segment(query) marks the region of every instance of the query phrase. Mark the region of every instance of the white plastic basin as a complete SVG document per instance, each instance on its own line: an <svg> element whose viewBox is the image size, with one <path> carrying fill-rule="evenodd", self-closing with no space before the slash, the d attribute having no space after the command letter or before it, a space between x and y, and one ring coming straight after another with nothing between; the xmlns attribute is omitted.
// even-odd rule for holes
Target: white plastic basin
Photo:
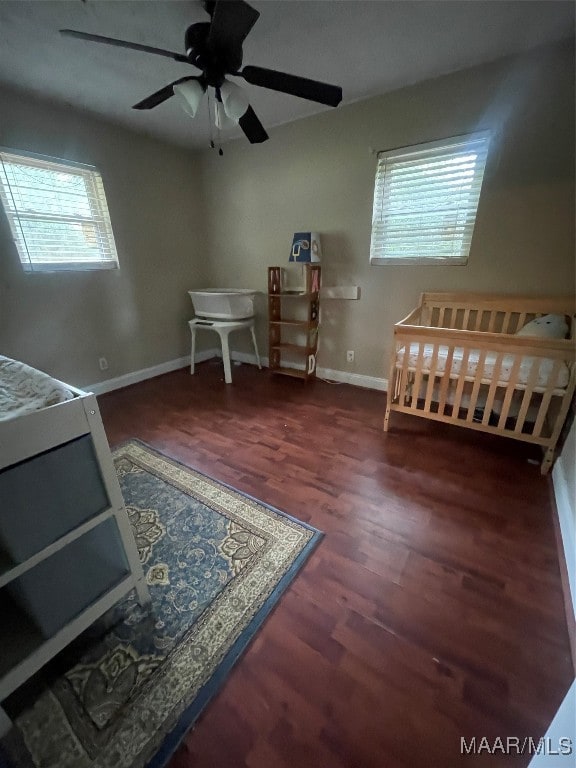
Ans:
<svg viewBox="0 0 576 768"><path fill-rule="evenodd" d="M196 315L200 317L223 320L235 320L251 318L255 315L253 304L254 298L258 291L250 289L198 289L189 292Z"/></svg>

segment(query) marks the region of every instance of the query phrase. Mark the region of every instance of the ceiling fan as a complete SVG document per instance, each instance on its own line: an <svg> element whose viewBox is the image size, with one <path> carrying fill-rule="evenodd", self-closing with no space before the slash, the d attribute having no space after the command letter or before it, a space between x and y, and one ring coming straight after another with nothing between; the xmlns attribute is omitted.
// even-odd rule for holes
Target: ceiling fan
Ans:
<svg viewBox="0 0 576 768"><path fill-rule="evenodd" d="M152 109L175 95L181 99L185 111L193 117L196 113L201 99L209 87L214 89L217 107L217 125L221 125L220 110L239 124L250 143L259 143L268 140L268 135L250 104L244 90L226 76L242 77L248 83L335 107L342 101L342 91L340 87L258 66L246 66L241 70L243 56L242 47L244 41L261 14L243 0L204 0L203 5L211 18L210 22L194 23L185 30L185 54L140 44L69 29L60 30L60 34L89 41L141 51L170 58L197 67L201 74L178 79L134 105L133 109Z"/></svg>

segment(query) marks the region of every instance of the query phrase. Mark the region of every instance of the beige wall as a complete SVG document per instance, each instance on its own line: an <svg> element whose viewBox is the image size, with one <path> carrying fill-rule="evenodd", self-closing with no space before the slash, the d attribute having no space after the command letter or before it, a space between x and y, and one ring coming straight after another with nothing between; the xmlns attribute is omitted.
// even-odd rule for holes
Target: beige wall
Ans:
<svg viewBox="0 0 576 768"><path fill-rule="evenodd" d="M210 222L211 285L266 288L266 267L287 261L293 231L312 229L322 233L324 285L360 285L361 300L323 302L319 366L387 378L392 325L416 305L420 292L426 289L540 293L560 293L574 291L574 48L562 46L519 59L502 61L453 74L271 130L269 142L259 146L237 141L225 146L222 159L213 152L203 153L204 194ZM376 159L370 152L438 139L485 128L496 131L487 169L468 266L369 266L369 253L373 187ZM260 342L266 348L265 301L261 298ZM355 364L346 364L346 349L356 350Z"/></svg>
<svg viewBox="0 0 576 768"><path fill-rule="evenodd" d="M121 264L120 271L35 275L22 274L5 218L0 214L0 353L23 359L72 383L86 385L175 359L188 353L189 288L206 285L266 288L266 266L285 263L294 231L312 228L323 234L323 285L360 285L361 300L323 302L319 366L386 378L392 325L415 305L422 289L563 293L574 289L574 49L563 45L525 57L474 68L270 130L270 142L252 147L244 139L225 145L223 158L212 151L192 154L68 108L55 106L0 88L0 146L24 149L94 164L102 171ZM369 249L373 183L376 159L369 149L385 149L458 134L491 127L496 136L488 164L469 265L465 267L369 266ZM265 295L258 298L260 349L267 350ZM210 334L199 334L200 348L216 345ZM97 365L100 355L109 358L110 370L102 374ZM355 364L346 364L345 350L356 350ZM233 344L244 345L240 334Z"/></svg>
<svg viewBox="0 0 576 768"><path fill-rule="evenodd" d="M82 386L172 360L189 353L189 334L186 321L192 314L187 290L206 281L205 242L200 182L195 155L70 109L50 105L12 91L0 89L0 146L31 151L95 165L102 173L120 262L120 270L42 274L23 274L5 217L0 212L0 353L25 361L71 383ZM104 355L109 361L109 371L100 372L97 359Z"/></svg>

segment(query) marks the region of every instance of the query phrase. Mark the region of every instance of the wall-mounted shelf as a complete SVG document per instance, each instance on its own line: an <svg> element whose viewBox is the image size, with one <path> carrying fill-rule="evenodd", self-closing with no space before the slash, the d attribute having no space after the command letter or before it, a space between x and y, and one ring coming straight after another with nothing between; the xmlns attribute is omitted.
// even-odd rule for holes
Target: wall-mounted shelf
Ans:
<svg viewBox="0 0 576 768"><path fill-rule="evenodd" d="M284 286L283 271L281 267L268 267L269 346L269 365L272 372L307 380L315 377L319 319L319 300L321 269L319 264L305 264L305 281L303 289L289 289Z"/></svg>

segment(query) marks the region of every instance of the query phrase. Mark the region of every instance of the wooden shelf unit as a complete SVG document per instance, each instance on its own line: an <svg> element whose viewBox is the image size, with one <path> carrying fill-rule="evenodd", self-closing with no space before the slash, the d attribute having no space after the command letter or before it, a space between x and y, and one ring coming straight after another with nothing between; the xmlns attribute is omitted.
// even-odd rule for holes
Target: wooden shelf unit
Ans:
<svg viewBox="0 0 576 768"><path fill-rule="evenodd" d="M269 367L272 372L302 379L306 381L315 377L320 308L319 299L321 268L319 264L304 264L305 280L302 290L285 289L283 269L279 267L268 267L269 349Z"/></svg>

